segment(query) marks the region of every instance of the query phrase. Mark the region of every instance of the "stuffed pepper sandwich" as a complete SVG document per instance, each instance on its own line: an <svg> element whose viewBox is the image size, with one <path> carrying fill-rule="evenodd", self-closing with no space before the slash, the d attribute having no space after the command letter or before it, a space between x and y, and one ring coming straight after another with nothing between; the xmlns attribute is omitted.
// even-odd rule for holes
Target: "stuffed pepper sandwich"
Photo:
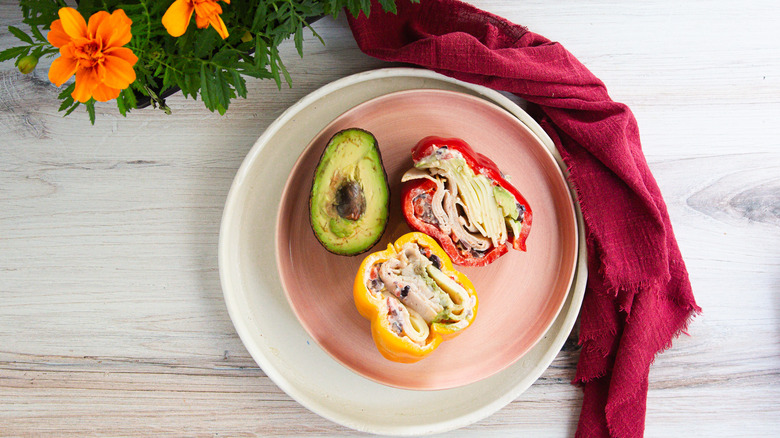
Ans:
<svg viewBox="0 0 780 438"><path fill-rule="evenodd" d="M474 286L465 275L455 270L448 256L432 238L422 233L412 232L402 236L383 251L373 253L364 259L355 278L353 293L356 307L360 314L371 322L371 333L379 352L387 359L398 362L411 363L418 361L432 353L442 341L455 337L472 324L475 318L478 304Z"/></svg>
<svg viewBox="0 0 780 438"><path fill-rule="evenodd" d="M425 137L412 150L414 167L403 175L402 205L404 217L411 228L434 237L455 264L463 266L483 266L488 265L507 252L510 247L524 252L532 221L531 207L517 189L510 184L494 162L485 156L475 152L464 140Z"/></svg>

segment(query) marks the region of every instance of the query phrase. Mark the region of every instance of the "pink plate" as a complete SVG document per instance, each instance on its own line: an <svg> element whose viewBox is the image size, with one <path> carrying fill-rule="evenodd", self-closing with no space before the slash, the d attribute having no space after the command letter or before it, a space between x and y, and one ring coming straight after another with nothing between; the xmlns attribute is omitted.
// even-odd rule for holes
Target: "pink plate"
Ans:
<svg viewBox="0 0 780 438"><path fill-rule="evenodd" d="M336 360L360 375L386 385L415 390L447 389L472 383L498 372L515 362L539 341L558 314L569 290L575 269L577 250L577 231L573 202L562 172L548 150L522 122L501 108L481 98L450 91L421 89L391 93L360 104L335 119L312 140L294 166L284 189L277 222L277 264L283 287L294 313L312 338ZM446 341L428 357L414 364L395 363L382 357L371 338L370 323L357 313L352 296L352 285L362 259L371 252L382 250L391 242L410 230L403 219L400 203L400 176L412 166L411 149L422 138L429 135L462 138L477 151L493 159L530 203L534 217L526 252L511 250L489 266L478 268L458 268L474 282L479 299L479 309L474 324L453 340ZM339 256L329 253L317 241L309 225L308 201L314 169L330 137L338 131L349 127L359 127L372 132L377 138L391 189L390 222L380 242L370 252L354 257Z"/></svg>

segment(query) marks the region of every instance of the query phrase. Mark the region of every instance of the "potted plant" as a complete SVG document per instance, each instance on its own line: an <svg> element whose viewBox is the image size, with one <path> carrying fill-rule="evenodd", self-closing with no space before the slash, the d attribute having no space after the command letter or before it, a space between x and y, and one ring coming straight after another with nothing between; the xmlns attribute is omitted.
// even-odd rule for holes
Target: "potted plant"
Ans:
<svg viewBox="0 0 780 438"><path fill-rule="evenodd" d="M208 109L224 115L234 97L247 97L246 78L273 79L280 89L283 82L292 83L291 77L280 56L278 47L285 39L292 38L299 55L303 57L303 30L308 27L324 45L324 40L309 25L324 15L336 15L343 9L354 15L370 13L371 0L79 0L74 8L67 5L64 0L19 0L24 22L29 28L28 32L12 25L7 28L22 44L0 51L0 61L13 59L22 74L31 72L42 57L55 57L49 72L49 78L55 85L64 87L58 95L62 102L59 109L68 115L81 106L85 107L93 124L95 119L95 102L115 100L119 114L126 115L131 109L151 105L170 113L164 98L180 90L185 97L200 98ZM384 11L395 11L395 0L378 0Z"/></svg>

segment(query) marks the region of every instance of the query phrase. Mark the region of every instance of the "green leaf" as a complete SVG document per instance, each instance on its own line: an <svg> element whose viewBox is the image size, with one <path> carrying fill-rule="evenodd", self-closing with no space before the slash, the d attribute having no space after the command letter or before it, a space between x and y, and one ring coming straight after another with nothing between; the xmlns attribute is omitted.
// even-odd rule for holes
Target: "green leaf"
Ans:
<svg viewBox="0 0 780 438"><path fill-rule="evenodd" d="M236 65L235 69L239 74L255 78L264 79L268 79L273 78L273 74L266 69L259 69L255 68L253 64L243 63L245 62L241 62Z"/></svg>
<svg viewBox="0 0 780 438"><path fill-rule="evenodd" d="M258 29L265 26L264 25L267 21L266 17L266 13L269 8L261 3L256 10L253 18L252 27L254 29Z"/></svg>
<svg viewBox="0 0 780 438"><path fill-rule="evenodd" d="M69 107L74 104L74 99L70 96L69 96L65 99L64 99L58 110L59 111L63 111Z"/></svg>
<svg viewBox="0 0 780 438"><path fill-rule="evenodd" d="M319 35L313 27L312 27L307 23L306 25L307 27L312 33L320 42L324 47L325 43L325 42L321 35Z"/></svg>
<svg viewBox="0 0 780 438"><path fill-rule="evenodd" d="M220 106L226 109L229 107L229 103L231 98L231 90L222 71L215 71L215 93Z"/></svg>
<svg viewBox="0 0 780 438"><path fill-rule="evenodd" d="M78 5L79 12L86 18L87 18L97 11L104 7L105 2L98 0L79 0Z"/></svg>
<svg viewBox="0 0 780 438"><path fill-rule="evenodd" d="M197 98L197 94L201 88L201 83L202 79L199 75L192 73L185 76L184 81L187 85L187 89L189 90L189 94L193 97L193 99Z"/></svg>
<svg viewBox="0 0 780 438"><path fill-rule="evenodd" d="M65 117L72 113L75 109L79 107L81 103L79 102L75 102L67 111L63 116L64 117Z"/></svg>
<svg viewBox="0 0 780 438"><path fill-rule="evenodd" d="M64 89L59 93L58 98L62 100L63 99L71 98L72 101L72 99L71 95L75 89L75 83L76 82L72 83Z"/></svg>
<svg viewBox="0 0 780 438"><path fill-rule="evenodd" d="M173 82L172 76L173 72L171 68L167 67L165 67L162 83L163 90L167 89L171 87L174 81Z"/></svg>
<svg viewBox="0 0 780 438"><path fill-rule="evenodd" d="M127 88L121 92L124 97L125 104L128 110L133 109L137 107L137 100L131 88Z"/></svg>
<svg viewBox="0 0 780 438"><path fill-rule="evenodd" d="M246 82L245 81L237 70L231 70L232 80L233 85L235 88L237 95L245 99L247 96Z"/></svg>
<svg viewBox="0 0 780 438"><path fill-rule="evenodd" d="M395 14L397 13L397 8L394 0L379 0L379 2L384 11L389 12Z"/></svg>
<svg viewBox="0 0 780 438"><path fill-rule="evenodd" d="M353 17L357 17L361 10L360 0L348 0L346 6L350 13L351 13Z"/></svg>
<svg viewBox="0 0 780 438"><path fill-rule="evenodd" d="M31 33L32 31L34 37L39 41L43 42L47 42L47 40L43 35L38 27L38 26L33 25L35 26L31 26Z"/></svg>
<svg viewBox="0 0 780 438"><path fill-rule="evenodd" d="M276 83L278 89L281 90L281 78L279 74L279 70L277 62L281 63L276 47L271 47L270 50L270 60L269 58L270 63L271 71L273 78Z"/></svg>
<svg viewBox="0 0 780 438"><path fill-rule="evenodd" d="M19 62L23 57L27 56L31 48L35 46L26 46L28 47L24 47L24 49L18 56L14 64L17 66L18 66Z"/></svg>
<svg viewBox="0 0 780 438"><path fill-rule="evenodd" d="M371 8L371 1L369 0L361 0L361 8L367 17L369 16Z"/></svg>
<svg viewBox="0 0 780 438"><path fill-rule="evenodd" d="M201 83L200 90L201 97L204 103L207 108L212 108L212 102L208 90L208 82L206 74L206 65L202 63L200 73L200 79Z"/></svg>
<svg viewBox="0 0 780 438"><path fill-rule="evenodd" d="M267 45L265 40L258 35L257 35L255 39L255 51L254 55L255 59L255 64L258 69L266 67L267 61Z"/></svg>
<svg viewBox="0 0 780 438"><path fill-rule="evenodd" d="M212 64L214 64L222 66L226 66L230 65L236 61L236 56L234 52L230 50L221 50L215 54L211 59Z"/></svg>
<svg viewBox="0 0 780 438"><path fill-rule="evenodd" d="M327 1L324 7L325 7L325 12L331 15L335 18L337 18L338 14L342 7L342 5L337 1Z"/></svg>
<svg viewBox="0 0 780 438"><path fill-rule="evenodd" d="M23 22L30 26L40 26L47 28L52 22L58 18L57 14L60 7L67 6L63 1L41 0L25 0L19 2L24 18Z"/></svg>
<svg viewBox="0 0 780 438"><path fill-rule="evenodd" d="M8 30L15 36L22 41L27 43L30 44L34 44L34 43L31 37L26 34L25 32L18 28L13 26L8 26Z"/></svg>
<svg viewBox="0 0 780 438"><path fill-rule="evenodd" d="M205 64L202 64L200 76L201 78L201 95L205 105L209 110L214 111L218 103L217 88L215 82L215 75Z"/></svg>
<svg viewBox="0 0 780 438"><path fill-rule="evenodd" d="M29 50L29 46L19 46L17 47L12 47L2 51L0 51L0 61L4 61L12 59L18 57L23 53Z"/></svg>
<svg viewBox="0 0 780 438"><path fill-rule="evenodd" d="M294 38L294 43L297 51L300 57L303 57L303 29L301 24L299 22L299 24L295 31Z"/></svg>
<svg viewBox="0 0 780 438"><path fill-rule="evenodd" d="M277 58L278 64L281 71L289 87L292 87L292 79L289 73L281 59L282 58Z"/></svg>
<svg viewBox="0 0 780 438"><path fill-rule="evenodd" d="M194 55L198 58L205 59L214 52L218 38L221 43L221 39L214 29L210 28L205 30L199 30L196 32L197 36L194 43Z"/></svg>
<svg viewBox="0 0 780 438"><path fill-rule="evenodd" d="M32 51L31 55L36 58L40 59L44 52L44 47L39 45Z"/></svg>
<svg viewBox="0 0 780 438"><path fill-rule="evenodd" d="M44 48L41 53L41 56L47 56L55 53L59 53L59 48L53 47L47 47L49 48Z"/></svg>
<svg viewBox="0 0 780 438"><path fill-rule="evenodd" d="M85 105L89 116L89 119L92 125L94 125L96 120L95 109L94 104L95 106L95 101L94 99L90 99Z"/></svg>
<svg viewBox="0 0 780 438"><path fill-rule="evenodd" d="M126 105L125 104L123 93L120 92L116 99L117 108L122 116L126 117L127 109Z"/></svg>

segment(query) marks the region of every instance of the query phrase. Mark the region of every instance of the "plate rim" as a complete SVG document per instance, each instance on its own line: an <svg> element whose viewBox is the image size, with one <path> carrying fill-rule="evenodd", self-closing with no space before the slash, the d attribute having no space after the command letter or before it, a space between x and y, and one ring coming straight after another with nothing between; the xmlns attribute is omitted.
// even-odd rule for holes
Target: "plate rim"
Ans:
<svg viewBox="0 0 780 438"><path fill-rule="evenodd" d="M502 106L525 123L542 141L551 152L564 173L568 174L566 167L548 135L527 113L509 98L494 90L481 86L465 83L429 70L406 67L392 67L371 70L347 76L327 84L311 92L289 107L266 128L245 157L236 173L227 196L221 221L218 248L218 261L220 280L228 313L239 337L247 350L266 375L291 398L314 413L336 423L356 430L381 434L402 435L416 435L443 432L471 424L493 414L515 399L534 383L549 366L555 358L571 332L580 310L587 278L586 249L582 215L577 202L574 203L577 219L579 239L578 264L569 307L558 331L550 346L535 365L529 369L528 375L509 390L483 406L465 415L420 426L406 426L388 427L357 420L330 406L308 398L283 377L261 350L259 345L247 341L250 329L242 321L238 298L231 295L233 280L228 277L226 265L230 249L227 245L228 221L237 201L236 193L253 161L266 146L265 142L274 135L299 112L308 105L328 95L348 86L372 80L382 79L403 78L431 80L458 85ZM570 193L576 202L576 193L569 182Z"/></svg>
<svg viewBox="0 0 780 438"><path fill-rule="evenodd" d="M518 119L503 107L491 101L460 91L426 88L417 88L394 91L374 97L355 105L338 115L320 130L305 146L295 161L282 189L280 203L275 215L274 252L276 267L285 297L298 322L312 339L334 360L356 374L380 384L400 389L419 391L431 391L451 389L463 387L495 375L518 361L538 344L556 320L563 308L572 287L577 270L579 246L580 242L578 230L577 214L569 184L565 174L552 153L524 122ZM511 120L513 125L531 135L536 141L532 147L536 150L541 149L545 154L545 159L550 159L565 188L566 202L565 214L572 222L573 230L569 230L573 236L573 247L574 259L566 268L571 269L566 280L565 292L555 308L553 315L545 324L539 335L517 356L507 363L474 380L454 385L446 385L431 387L418 387L391 383L372 375L368 375L352 367L341 357L334 354L320 343L291 300L289 283L281 273L280 263L288 254L281 249L288 246L281 239L280 233L282 216L289 192L296 184L293 180L294 170L298 168L309 150L316 147L314 140L324 132L331 130L336 123L347 114L385 100L421 93L449 96L474 102L478 105L490 108ZM363 258L376 249L370 249L356 257Z"/></svg>

